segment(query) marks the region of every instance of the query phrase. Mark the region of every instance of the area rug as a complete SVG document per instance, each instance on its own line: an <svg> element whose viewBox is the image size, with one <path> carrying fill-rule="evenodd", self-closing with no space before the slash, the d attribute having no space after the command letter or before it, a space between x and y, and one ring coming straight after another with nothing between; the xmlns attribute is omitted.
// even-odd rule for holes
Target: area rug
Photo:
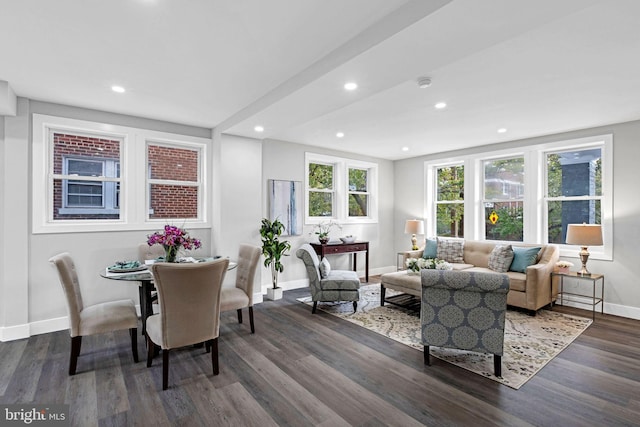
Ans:
<svg viewBox="0 0 640 427"><path fill-rule="evenodd" d="M430 355L515 389L519 388L524 384L580 335L592 323L591 319L584 318L547 310L539 310L535 317L518 311L508 310L506 318L505 331L504 354L502 358L502 377L496 377L493 373L493 359L492 355L435 347L430 348ZM352 302L338 303L318 303L319 309L416 349L422 351L419 312L388 304L382 307L379 304L380 284L361 286L357 313L353 312ZM311 296L297 299L301 302L312 305ZM386 290L386 297L397 295L396 291Z"/></svg>

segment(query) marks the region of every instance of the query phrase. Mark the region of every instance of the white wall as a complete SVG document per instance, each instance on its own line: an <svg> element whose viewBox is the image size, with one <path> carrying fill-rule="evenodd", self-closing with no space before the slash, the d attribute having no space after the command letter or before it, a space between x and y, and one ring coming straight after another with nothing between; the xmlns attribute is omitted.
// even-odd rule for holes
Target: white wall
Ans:
<svg viewBox="0 0 640 427"><path fill-rule="evenodd" d="M425 209L424 187L425 175L424 161L458 156L459 155L482 154L489 151L612 133L614 138L613 147L613 188L613 261L590 259L588 265L591 272L605 274L605 312L640 319L640 289L638 278L634 268L640 264L640 254L636 249L640 240L640 198L638 194L638 159L640 159L640 120L542 137L504 143L453 152L444 152L437 155L419 157L396 162L394 189L396 200L394 225L395 229L395 250L404 250L407 246L407 236L403 235L404 220L414 216L423 217ZM569 260L580 266L576 250L576 258ZM585 292L585 283L581 287L581 292Z"/></svg>
<svg viewBox="0 0 640 427"><path fill-rule="evenodd" d="M378 164L379 216L377 224L356 224L344 226L341 230L333 230L331 236L334 239L344 235L354 235L359 240L369 241L369 259L370 275L395 270L395 254L393 246L393 210L394 202L393 181L394 165L391 161L337 151L327 150L317 147L274 140L265 140L263 144L263 163L262 192L266 194L268 179L305 181L305 152L310 152L360 160ZM304 224L301 236L291 236L286 239L292 244L291 256L285 258L283 262L285 268L279 279L281 285L286 289L304 285L308 282L303 263L295 255L295 251L305 242L317 242L313 226ZM329 256L333 268L344 269L349 268L349 256L343 255ZM358 268L360 275L364 276L364 255L358 255ZM270 286L270 274L264 269L263 276L263 287ZM263 198L263 215L268 216L267 199Z"/></svg>

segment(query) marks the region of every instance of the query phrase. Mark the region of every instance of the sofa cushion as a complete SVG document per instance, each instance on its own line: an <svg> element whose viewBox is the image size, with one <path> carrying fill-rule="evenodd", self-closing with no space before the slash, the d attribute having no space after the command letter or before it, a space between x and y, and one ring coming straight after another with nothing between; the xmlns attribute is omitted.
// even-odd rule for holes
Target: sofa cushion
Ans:
<svg viewBox="0 0 640 427"><path fill-rule="evenodd" d="M489 257L488 263L488 267L492 270L498 272L503 273L508 271L512 263L514 256L513 250L511 245L496 245L492 251Z"/></svg>
<svg viewBox="0 0 640 427"><path fill-rule="evenodd" d="M517 272L525 273L527 267L536 263L538 255L542 247L513 247L514 257L509 270Z"/></svg>
<svg viewBox="0 0 640 427"><path fill-rule="evenodd" d="M329 262L327 258L323 258L319 265L320 274L323 279L328 277L328 276L331 271L331 267Z"/></svg>
<svg viewBox="0 0 640 427"><path fill-rule="evenodd" d="M450 263L464 263L464 240L460 239L449 239L437 238L437 258L446 261Z"/></svg>
<svg viewBox="0 0 640 427"><path fill-rule="evenodd" d="M425 241L425 246L423 252L423 258L428 259L432 259L437 258L437 240L435 239L431 239L427 238Z"/></svg>

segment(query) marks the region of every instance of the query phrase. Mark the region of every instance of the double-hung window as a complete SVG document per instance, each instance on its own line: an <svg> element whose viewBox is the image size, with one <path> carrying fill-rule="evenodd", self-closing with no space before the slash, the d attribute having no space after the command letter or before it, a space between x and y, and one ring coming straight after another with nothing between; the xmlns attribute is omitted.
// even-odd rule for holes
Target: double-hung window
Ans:
<svg viewBox="0 0 640 427"><path fill-rule="evenodd" d="M456 237L464 237L464 165L450 165L446 166L440 166L435 168L436 181L435 179L436 188L435 192L436 232L437 236Z"/></svg>
<svg viewBox="0 0 640 427"><path fill-rule="evenodd" d="M308 208L307 213L309 217L337 217L335 198L335 189L334 174L336 165L331 163L309 162L307 165L307 195L308 200L307 204Z"/></svg>
<svg viewBox="0 0 640 427"><path fill-rule="evenodd" d="M306 153L305 159L306 169L306 224L312 224L332 219L342 223L350 223L377 222L377 164L355 160L311 153Z"/></svg>
<svg viewBox="0 0 640 427"><path fill-rule="evenodd" d="M519 156L511 158L488 160L483 161L484 181L483 204L484 208L485 238L491 240L523 241L525 187L524 182L524 156Z"/></svg>
<svg viewBox="0 0 640 427"><path fill-rule="evenodd" d="M545 153L546 163L546 193L545 200L548 223L548 243L565 243L567 224L601 224L602 214L602 150L599 146L594 148L576 149Z"/></svg>
<svg viewBox="0 0 640 427"><path fill-rule="evenodd" d="M53 209L52 216L53 220L76 220L119 219L118 194L120 182L119 167L121 148L121 140L82 134L51 132L51 138L53 142L53 172L52 177L53 195Z"/></svg>

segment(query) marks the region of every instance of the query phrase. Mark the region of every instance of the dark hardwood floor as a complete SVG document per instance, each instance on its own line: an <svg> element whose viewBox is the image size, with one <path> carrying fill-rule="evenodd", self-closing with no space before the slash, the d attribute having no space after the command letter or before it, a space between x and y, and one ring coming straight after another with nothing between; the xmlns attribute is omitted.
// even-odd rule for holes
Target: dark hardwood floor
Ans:
<svg viewBox="0 0 640 427"><path fill-rule="evenodd" d="M141 425L229 426L310 425L406 426L417 425L443 426L524 425L547 426L623 426L640 425L640 321L598 314L593 325L518 391L433 358L431 367L424 366L422 353L321 311L312 316L310 307L296 301L297 297L308 295L308 289L286 291L284 299L275 302L267 301L255 307L256 335L250 335L248 317L243 325L238 324L234 311L222 315L220 343L220 376L212 376L210 358L202 348L188 348L172 352L168 391L162 391L161 357L155 358L153 367L147 369L145 362L133 363L127 331L84 338L76 376L67 376L70 341L67 330L0 344L0 403L68 403L73 425L85 426ZM554 310L589 316L589 312L556 306ZM138 343L141 356L147 355L141 338Z"/></svg>

